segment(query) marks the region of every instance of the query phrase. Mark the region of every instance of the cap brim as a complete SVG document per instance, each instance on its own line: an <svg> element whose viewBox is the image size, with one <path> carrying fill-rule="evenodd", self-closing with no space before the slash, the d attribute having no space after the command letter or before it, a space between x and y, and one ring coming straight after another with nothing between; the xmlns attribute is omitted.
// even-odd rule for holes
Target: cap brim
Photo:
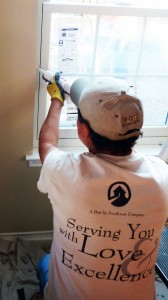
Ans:
<svg viewBox="0 0 168 300"><path fill-rule="evenodd" d="M90 84L90 80L84 78L80 78L76 80L75 80L71 87L70 92L70 96L73 103L78 107L79 105L79 100L82 93L85 88Z"/></svg>

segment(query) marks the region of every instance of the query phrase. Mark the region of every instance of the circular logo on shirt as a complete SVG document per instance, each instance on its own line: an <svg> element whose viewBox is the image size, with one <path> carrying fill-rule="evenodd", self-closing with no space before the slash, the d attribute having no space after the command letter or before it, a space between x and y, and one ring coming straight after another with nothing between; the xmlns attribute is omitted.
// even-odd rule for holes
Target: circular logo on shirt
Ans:
<svg viewBox="0 0 168 300"><path fill-rule="evenodd" d="M108 190L108 200L111 201L111 205L115 206L116 207L120 207L124 206L128 203L131 198L131 191L127 183L123 182L113 182L115 183L111 184Z"/></svg>

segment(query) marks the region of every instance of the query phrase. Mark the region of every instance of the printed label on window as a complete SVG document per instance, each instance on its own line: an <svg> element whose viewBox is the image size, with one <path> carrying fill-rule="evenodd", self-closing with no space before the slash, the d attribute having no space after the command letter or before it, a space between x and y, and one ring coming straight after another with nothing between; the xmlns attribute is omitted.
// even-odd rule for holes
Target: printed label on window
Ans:
<svg viewBox="0 0 168 300"><path fill-rule="evenodd" d="M58 37L58 64L59 70L63 72L65 74L75 74L77 71L77 56L78 36L78 28L76 27L69 28L61 27L63 28L59 28Z"/></svg>

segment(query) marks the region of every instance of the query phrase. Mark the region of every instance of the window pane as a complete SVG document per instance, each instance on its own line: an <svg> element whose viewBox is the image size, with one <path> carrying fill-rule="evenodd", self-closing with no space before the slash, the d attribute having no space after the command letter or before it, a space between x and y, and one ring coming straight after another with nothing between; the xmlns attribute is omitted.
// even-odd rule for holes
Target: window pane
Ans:
<svg viewBox="0 0 168 300"><path fill-rule="evenodd" d="M159 126L166 125L166 120L168 112L168 95L167 90L168 82L168 78L160 77L154 78L156 77L142 77L137 80L137 90L141 97L143 102L144 110L144 125L149 126Z"/></svg>
<svg viewBox="0 0 168 300"><path fill-rule="evenodd" d="M166 38L168 30L168 19L166 18L148 18L146 22L146 26L144 36L144 41L142 51L140 66L139 72L144 74L167 74L168 77L168 39Z"/></svg>
<svg viewBox="0 0 168 300"><path fill-rule="evenodd" d="M64 75L71 74L87 74L91 74L93 57L93 51L95 34L96 22L96 16L86 15L56 14L52 14L51 21L51 29L50 46L49 69L54 70L52 71L58 70L63 71ZM76 29L76 34L74 38L68 37L68 29ZM60 40L61 42L60 31L63 28L66 36L63 38L62 36L62 47L60 47ZM67 68L64 68L64 59L67 59ZM76 60L76 67L74 62L70 61L70 60L74 54L73 60ZM73 70L68 67L68 63L74 66Z"/></svg>
<svg viewBox="0 0 168 300"><path fill-rule="evenodd" d="M95 69L96 69L96 73L116 74L121 73L127 74L129 73L133 73L135 74L137 66L140 44L141 39L143 22L143 18L131 17L123 17L103 16L100 21L98 41L97 53Z"/></svg>
<svg viewBox="0 0 168 300"><path fill-rule="evenodd" d="M52 14L51 21L49 64L48 68L54 72L61 71L61 65L63 73L62 76L78 77L85 76L92 78L109 78L114 76L126 80L135 87L140 95L144 105L145 117L144 125L151 126L158 126L165 125L168 111L168 99L166 91L168 84L168 41L166 38L168 30L168 18L152 18L117 16L100 16L100 20L96 15L58 14ZM61 117L61 126L75 126L76 118L76 109L68 97Z"/></svg>

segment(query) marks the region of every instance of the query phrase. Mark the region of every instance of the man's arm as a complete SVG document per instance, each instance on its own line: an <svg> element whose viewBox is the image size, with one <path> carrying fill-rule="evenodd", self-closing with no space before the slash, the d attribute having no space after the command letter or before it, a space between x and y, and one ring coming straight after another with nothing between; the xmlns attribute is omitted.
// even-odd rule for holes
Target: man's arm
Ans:
<svg viewBox="0 0 168 300"><path fill-rule="evenodd" d="M39 154L42 165L47 155L52 149L58 145L59 133L59 125L60 115L62 107L62 103L58 99L54 98L56 99L52 99L48 114L41 128L39 138Z"/></svg>
<svg viewBox="0 0 168 300"><path fill-rule="evenodd" d="M47 155L52 149L58 145L59 135L59 123L61 110L64 103L64 94L62 89L61 91L61 86L58 84L59 78L57 78L57 83L55 80L56 76L55 75L52 84L48 84L47 89L47 90L51 97L51 104L46 118L44 122L40 131L39 140L39 153L41 162L43 163Z"/></svg>

